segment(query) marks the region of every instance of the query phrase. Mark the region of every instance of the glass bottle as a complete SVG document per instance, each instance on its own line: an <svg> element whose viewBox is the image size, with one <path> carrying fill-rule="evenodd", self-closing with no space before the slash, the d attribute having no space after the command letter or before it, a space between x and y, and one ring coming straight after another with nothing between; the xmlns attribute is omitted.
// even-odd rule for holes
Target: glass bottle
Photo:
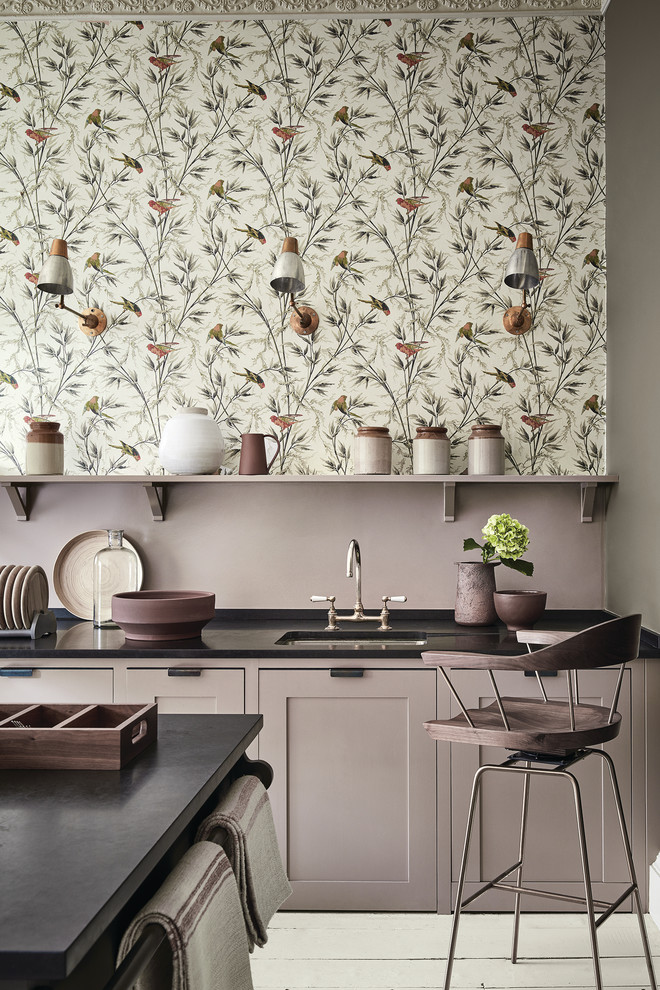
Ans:
<svg viewBox="0 0 660 990"><path fill-rule="evenodd" d="M93 625L98 628L119 628L112 620L112 595L120 593L138 591L138 559L136 553L130 548L123 545L123 530L107 530L108 546L96 552L93 563Z"/></svg>

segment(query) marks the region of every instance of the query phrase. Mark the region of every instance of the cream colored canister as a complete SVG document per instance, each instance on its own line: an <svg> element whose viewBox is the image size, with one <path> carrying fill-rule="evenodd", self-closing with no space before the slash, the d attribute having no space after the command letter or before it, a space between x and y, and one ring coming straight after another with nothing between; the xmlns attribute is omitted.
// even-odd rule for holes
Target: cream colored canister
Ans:
<svg viewBox="0 0 660 990"><path fill-rule="evenodd" d="M64 438L59 429L60 424L55 422L33 420L30 424L30 430L27 435L26 454L26 475L62 475L64 463Z"/></svg>
<svg viewBox="0 0 660 990"><path fill-rule="evenodd" d="M481 423L473 425L471 435L468 440L468 475L496 475L505 473L504 439L499 425Z"/></svg>
<svg viewBox="0 0 660 990"><path fill-rule="evenodd" d="M353 448L354 474L375 474L386 475L391 473L392 451L392 441L387 427L369 427L365 426L358 429Z"/></svg>
<svg viewBox="0 0 660 990"><path fill-rule="evenodd" d="M438 427L426 426L417 428L416 436L413 440L413 474L427 474L446 475L450 473L450 453L451 443L447 436L447 430L445 426Z"/></svg>

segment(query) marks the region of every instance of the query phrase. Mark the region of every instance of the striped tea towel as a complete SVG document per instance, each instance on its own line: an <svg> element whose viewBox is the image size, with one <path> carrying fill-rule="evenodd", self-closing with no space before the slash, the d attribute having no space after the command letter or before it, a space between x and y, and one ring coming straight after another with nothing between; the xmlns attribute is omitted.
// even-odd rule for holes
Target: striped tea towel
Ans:
<svg viewBox="0 0 660 990"><path fill-rule="evenodd" d="M267 942L267 927L273 915L292 892L282 864L274 827L271 807L267 792L260 780L253 776L243 776L234 781L214 811L201 823L195 841L207 839L215 828L222 827L228 832L224 845L234 871L242 904L250 951L257 945L262 946Z"/></svg>
<svg viewBox="0 0 660 990"><path fill-rule="evenodd" d="M149 964L134 986L135 990L160 990L171 985L171 990L253 990L247 941L241 905L232 868L222 847L212 842L201 842L191 846L156 893L131 923L120 944L118 963L125 957L147 925L154 924L162 926L170 944L173 967L171 984L155 963Z"/></svg>

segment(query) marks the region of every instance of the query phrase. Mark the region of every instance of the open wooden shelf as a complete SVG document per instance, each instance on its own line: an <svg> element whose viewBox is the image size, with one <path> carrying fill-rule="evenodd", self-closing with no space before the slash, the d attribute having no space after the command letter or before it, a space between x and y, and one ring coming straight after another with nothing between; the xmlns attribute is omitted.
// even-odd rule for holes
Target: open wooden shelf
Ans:
<svg viewBox="0 0 660 990"><path fill-rule="evenodd" d="M104 476L90 475L65 475L57 476L20 475L0 476L0 485L7 493L19 521L29 521L32 488L46 484L80 484L84 485L115 484L133 485L143 488L147 496L154 521L165 521L166 492L172 485L189 484L428 484L441 485L443 489L443 520L452 523L455 519L455 506L456 487L468 484L571 484L579 487L580 501L580 520L584 523L592 521L596 488L600 486L616 484L619 479L617 475L412 475L158 475L117 475Z"/></svg>

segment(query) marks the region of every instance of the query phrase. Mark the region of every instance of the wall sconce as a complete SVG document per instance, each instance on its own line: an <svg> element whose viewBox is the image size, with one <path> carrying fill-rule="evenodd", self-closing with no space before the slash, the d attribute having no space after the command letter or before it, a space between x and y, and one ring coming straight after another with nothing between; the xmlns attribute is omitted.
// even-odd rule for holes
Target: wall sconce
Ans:
<svg viewBox="0 0 660 990"><path fill-rule="evenodd" d="M518 237L515 249L509 261L504 278L505 284L511 288L523 290L523 306L515 306L508 308L503 317L504 328L510 333L516 335L522 335L531 329L532 319L526 300L526 292L535 289L540 283L539 269L537 260L532 249L532 235L523 231Z"/></svg>
<svg viewBox="0 0 660 990"><path fill-rule="evenodd" d="M80 313L70 308L64 304L64 296L73 293L73 276L71 266L68 260L68 249L66 240L55 238L52 243L49 257L41 270L37 283L37 288L45 292L60 296L60 302L55 304L56 308L68 311L79 317L79 328L88 336L93 337L99 335L106 329L107 321L105 314L101 310L94 308L89 308Z"/></svg>
<svg viewBox="0 0 660 990"><path fill-rule="evenodd" d="M293 330L300 335L308 335L314 332L319 324L319 317L315 310L306 306L299 307L295 305L294 295L305 291L304 269L299 254L297 238L291 237L285 237L282 251L275 264L270 283L272 288L281 295L291 294L290 304L294 311L291 315L290 324Z"/></svg>

